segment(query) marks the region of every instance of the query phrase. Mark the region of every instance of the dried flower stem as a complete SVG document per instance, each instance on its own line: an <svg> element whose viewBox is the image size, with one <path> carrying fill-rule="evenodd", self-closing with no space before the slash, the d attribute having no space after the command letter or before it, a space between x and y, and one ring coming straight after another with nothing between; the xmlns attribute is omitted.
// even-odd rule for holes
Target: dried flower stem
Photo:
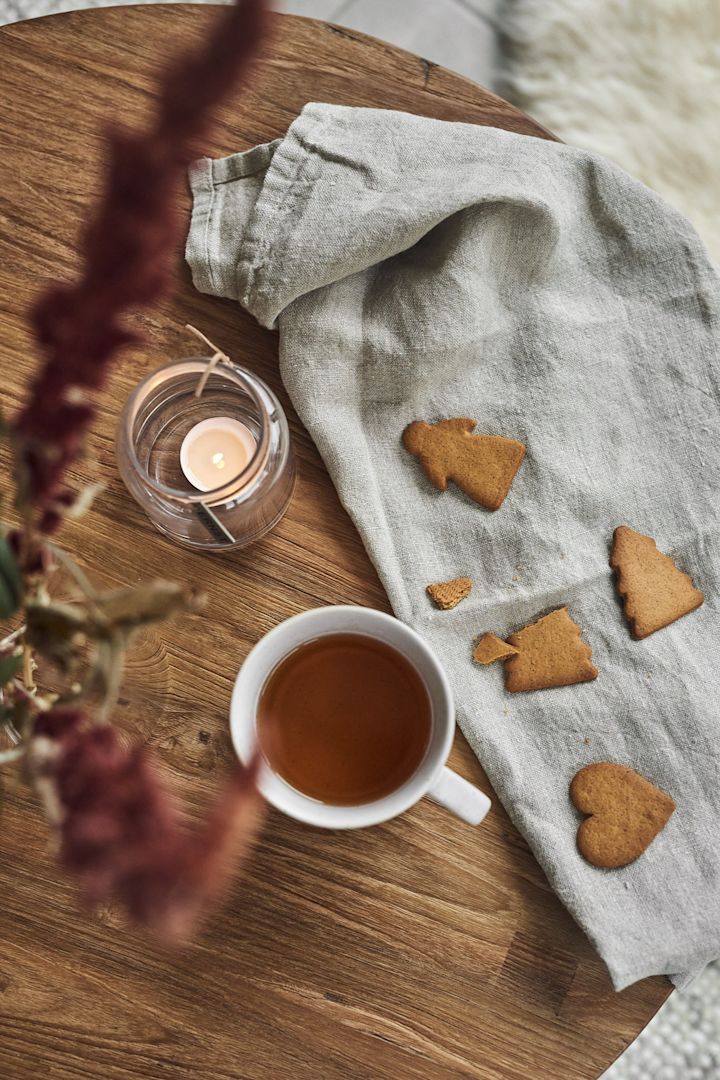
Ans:
<svg viewBox="0 0 720 1080"><path fill-rule="evenodd" d="M0 765L7 764L21 759L26 754L26 747L23 745L19 745L0 753Z"/></svg>
<svg viewBox="0 0 720 1080"><path fill-rule="evenodd" d="M264 6L262 0L239 0L223 9L206 44L173 64L160 81L156 119L143 134L117 130L108 135L110 165L97 213L81 239L82 270L77 282L50 286L35 306L30 319L44 358L25 405L9 430L14 452L15 504L24 523L13 538L9 567L17 579L17 605L22 598L21 571L28 636L37 650L71 674L87 639L97 644L95 673L104 675L105 700L100 719L106 719L118 693L125 643L136 628L197 604L193 593L166 582L105 594L97 593L74 562L46 542L70 511L86 504L65 486L68 468L82 452L86 431L96 412L92 396L103 385L111 362L123 347L140 339L125 323L127 312L154 303L168 288L181 223L175 211L175 197L215 107L240 81L261 37ZM183 817L144 749L126 750L112 725L95 723L85 710L58 706L56 695L35 692L32 655L23 633L22 683L15 673L7 686L13 719L25 744L0 758L12 761L27 749L27 772L59 837L62 863L76 878L81 897L88 907L119 900L133 920L170 939L187 935L226 882L234 859L247 855L264 813L253 770L236 764L225 792L195 836L184 827ZM70 572L84 595L75 605L51 604L44 586L52 555ZM215 349L214 364L225 355Z"/></svg>
<svg viewBox="0 0 720 1080"><path fill-rule="evenodd" d="M92 603L97 599L98 593L78 564L61 548L54 544L48 543L47 546L55 558L72 577L80 589L84 597Z"/></svg>
<svg viewBox="0 0 720 1080"><path fill-rule="evenodd" d="M26 641L23 646L23 682L26 689L30 694L34 694L37 688L34 679L34 662L31 648Z"/></svg>
<svg viewBox="0 0 720 1080"><path fill-rule="evenodd" d="M89 395L103 385L110 363L121 348L140 339L124 325L126 311L153 303L168 289L180 224L173 210L174 195L196 153L197 140L205 133L213 107L237 85L259 41L263 26L262 0L237 0L235 5L223 10L205 47L173 64L161 81L157 119L148 131L137 135L115 129L108 137L111 163L101 204L83 239L84 268L77 283L51 286L32 311L32 325L47 360L32 386L30 398L10 430L15 449L16 503L42 534L56 531L74 497L64 486L65 471L82 450L85 432L96 412Z"/></svg>

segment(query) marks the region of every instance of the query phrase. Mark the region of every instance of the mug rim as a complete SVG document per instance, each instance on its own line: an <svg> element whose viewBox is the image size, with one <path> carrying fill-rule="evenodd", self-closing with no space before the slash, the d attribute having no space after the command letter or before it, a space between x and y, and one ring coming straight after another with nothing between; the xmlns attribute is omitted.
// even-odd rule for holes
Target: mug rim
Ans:
<svg viewBox="0 0 720 1080"><path fill-rule="evenodd" d="M312 640L335 633L364 633L332 625L333 615L354 615L371 623L388 625L415 645L422 657L422 667L393 641L385 643L401 652L427 683L427 668L431 670L440 688L443 715L436 715L439 710L433 707L433 724L442 727L439 744L432 754L435 762L419 784L418 775L428 760L426 756L412 775L392 793L372 802L346 805L320 802L286 783L263 757L260 767L258 785L261 793L276 809L306 824L331 829L362 828L387 821L406 811L427 794L439 777L446 763L452 746L455 729L454 699L447 675L427 641L411 627L396 617L380 610L359 605L324 605L298 613L280 622L259 639L244 659L236 677L231 697L229 723L233 749L239 760L247 765L257 747L255 724L257 699L271 672L295 649ZM318 623L328 621L327 627L307 634L282 652L282 656L271 663L260 664L260 673L256 675L254 667L270 646L300 624ZM295 804L291 810L273 788L272 780L277 780L293 794ZM251 709L245 704L250 696L254 702Z"/></svg>

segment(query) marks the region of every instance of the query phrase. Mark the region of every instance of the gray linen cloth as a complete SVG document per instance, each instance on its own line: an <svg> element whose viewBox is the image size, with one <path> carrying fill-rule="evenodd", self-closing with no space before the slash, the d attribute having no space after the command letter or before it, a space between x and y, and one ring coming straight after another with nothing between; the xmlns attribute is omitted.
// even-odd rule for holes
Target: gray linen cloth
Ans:
<svg viewBox="0 0 720 1080"><path fill-rule="evenodd" d="M646 976L667 972L679 986L720 952L720 724L718 496L720 489L719 279L690 224L652 192L591 152L490 128L436 121L395 112L310 104L281 140L219 161L198 161L190 175L195 199L187 255L198 290L236 299L266 327L279 326L281 375L384 582L395 613L428 638L450 675L457 699L459 724L555 889L602 956L618 989ZM587 762L607 760L631 766L674 796L679 808L651 847L628 868L604 872L585 863L575 848L579 817L568 799L569 780ZM399 441L408 421L475 417L479 432L507 435L527 444L527 455L499 512L486 512L454 487L438 493ZM471 661L472 639L486 630L505 636L563 603L582 627L601 675L592 683L517 695L504 692L502 665L480 668ZM649 534L689 572L707 597L701 609L641 642L632 641L615 594L607 557L613 529L623 522ZM449 613L433 609L424 585L461 575L474 579L471 597Z"/></svg>

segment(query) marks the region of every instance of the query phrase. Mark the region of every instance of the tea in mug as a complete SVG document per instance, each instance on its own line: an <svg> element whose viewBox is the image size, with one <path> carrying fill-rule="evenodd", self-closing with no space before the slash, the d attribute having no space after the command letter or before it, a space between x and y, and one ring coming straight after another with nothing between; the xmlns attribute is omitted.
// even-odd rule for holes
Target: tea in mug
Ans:
<svg viewBox="0 0 720 1080"><path fill-rule="evenodd" d="M429 745L432 721L431 703L425 683L413 664L394 648L371 636L360 634L342 633L325 635L303 644L285 657L269 675L259 698L256 723L259 746L271 769L300 793L328 804L353 805L376 801L401 787L418 769Z"/></svg>

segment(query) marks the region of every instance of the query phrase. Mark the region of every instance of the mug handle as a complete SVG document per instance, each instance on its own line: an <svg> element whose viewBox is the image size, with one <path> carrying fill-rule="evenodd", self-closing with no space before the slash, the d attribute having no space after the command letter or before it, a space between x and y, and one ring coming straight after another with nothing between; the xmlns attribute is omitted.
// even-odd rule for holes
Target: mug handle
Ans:
<svg viewBox="0 0 720 1080"><path fill-rule="evenodd" d="M491 801L482 791L447 767L443 767L438 779L427 793L432 800L449 810L461 819L471 825L479 825L485 817L491 806Z"/></svg>

